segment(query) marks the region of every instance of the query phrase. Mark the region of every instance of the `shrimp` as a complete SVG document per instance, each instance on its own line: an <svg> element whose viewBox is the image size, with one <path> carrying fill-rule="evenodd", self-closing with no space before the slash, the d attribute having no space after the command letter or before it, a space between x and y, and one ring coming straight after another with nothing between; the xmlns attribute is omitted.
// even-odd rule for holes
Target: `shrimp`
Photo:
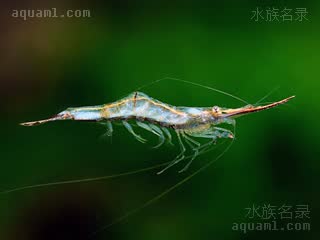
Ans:
<svg viewBox="0 0 320 240"><path fill-rule="evenodd" d="M234 139L235 135L231 130L224 128L218 126L224 124L235 125L235 118L248 114L272 108L287 102L296 96L292 96L266 105L258 106L248 105L238 108L227 108L215 106L211 107L193 107L175 106L162 102L147 95L139 91L135 91L126 97L114 102L107 104L92 106L69 108L48 119L21 123L22 126L34 126L53 121L64 120L87 121L93 121L106 123L108 130L107 135L112 135L113 131L112 122L121 122L126 129L140 142L144 143L148 141L135 132L129 120L134 120L137 126L156 135L159 139L159 143L155 147L157 148L163 145L166 140L171 144L172 136L169 128L175 132L180 148L180 152L165 168L157 173L160 174L175 165L186 159L190 159L184 167L178 172L183 172L187 170L196 157L210 149L218 139ZM209 142L201 143L196 140L198 138L207 139ZM187 146L191 149L191 155L186 156Z"/></svg>
<svg viewBox="0 0 320 240"><path fill-rule="evenodd" d="M15 188L0 192L0 194L5 194L25 190L35 189L59 185L69 184L73 184L111 179L140 173L156 169L165 166L167 167L159 172L159 174L183 160L191 159L181 171L185 171L196 157L212 149L214 144L219 139L224 139L224 142L229 142L228 146L219 154L191 173L184 177L172 186L137 207L133 209L92 233L92 236L111 227L123 221L154 203L179 187L200 173L204 171L223 156L231 147L235 139L235 119L240 116L272 108L289 101L293 96L266 105L255 106L271 94L270 93L257 102L255 105L251 105L244 100L238 97L217 89L197 83L179 79L166 77L147 84L139 88L128 96L118 101L108 104L89 107L69 108L62 112L48 119L31 122L21 123L22 126L34 126L53 121L62 120L91 121L95 121L105 124L108 128L106 135L111 136L113 132L112 124L117 123L122 123L136 139L144 143L147 141L134 132L132 126L132 121L136 121L136 125L158 136L160 141L155 147L159 147L166 141L171 143L172 139L171 132L176 133L177 139L181 149L180 154L173 160L150 167L112 175L82 179L69 180L30 185ZM180 82L208 89L229 96L246 104L244 107L234 109L230 108L215 107L176 107L159 101L150 97L143 93L139 92L141 89L163 80L168 80ZM233 126L233 131L220 127L226 123ZM191 148L193 154L186 156L186 145ZM210 140L202 144L194 139L202 139Z"/></svg>

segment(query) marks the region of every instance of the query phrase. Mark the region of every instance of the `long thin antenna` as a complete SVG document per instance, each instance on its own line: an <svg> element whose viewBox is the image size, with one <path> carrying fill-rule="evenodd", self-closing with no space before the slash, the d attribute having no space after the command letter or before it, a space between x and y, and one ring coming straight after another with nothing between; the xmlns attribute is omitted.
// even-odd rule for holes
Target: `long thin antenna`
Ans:
<svg viewBox="0 0 320 240"><path fill-rule="evenodd" d="M267 94L254 104L255 105L257 105L267 98L281 87L279 86L276 87L269 92Z"/></svg>
<svg viewBox="0 0 320 240"><path fill-rule="evenodd" d="M107 225L92 233L89 237L91 238L95 236L96 234L109 228L112 226L121 222L138 212L143 209L149 206L158 200L174 190L191 179L195 176L201 172L205 170L224 155L231 147L234 141L234 138L229 145L224 149L224 151L215 158L194 172L177 183L164 191L158 195L146 202L140 206L128 212L124 215L114 220L114 221Z"/></svg>
<svg viewBox="0 0 320 240"><path fill-rule="evenodd" d="M186 83L192 85L204 88L215 91L216 92L229 96L242 102L248 105L249 105L249 103L241 98L239 97L226 92L209 86L198 83L193 82L176 78L169 77L165 77L154 81L150 83L144 85L138 88L137 87L137 91L147 87L164 80L169 80Z"/></svg>
<svg viewBox="0 0 320 240"><path fill-rule="evenodd" d="M104 180L114 178L131 175L155 169L163 166L169 163L170 162L165 162L167 163L164 163L149 167L131 171L118 174L104 176L98 177L81 179L71 180L62 181L47 183L32 185L25 186L11 189L0 192L0 194L6 194L19 191L33 189L41 188L45 187L52 186L67 184L71 184L88 182Z"/></svg>

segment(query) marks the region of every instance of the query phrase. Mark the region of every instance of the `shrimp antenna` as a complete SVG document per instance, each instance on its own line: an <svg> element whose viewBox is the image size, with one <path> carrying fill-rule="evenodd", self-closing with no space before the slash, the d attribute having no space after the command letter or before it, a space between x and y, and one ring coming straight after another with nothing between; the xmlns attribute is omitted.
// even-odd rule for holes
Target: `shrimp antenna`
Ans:
<svg viewBox="0 0 320 240"><path fill-rule="evenodd" d="M249 105L249 103L241 98L239 97L226 92L209 86L198 83L193 82L176 78L169 77L166 77L159 79L152 82L144 85L138 88L137 91L152 85L164 80L169 80L174 81L181 82L196 86L211 90L212 90L219 93L229 96L242 102L248 105Z"/></svg>
<svg viewBox="0 0 320 240"><path fill-rule="evenodd" d="M170 163L170 161L168 162L162 163L157 165L127 172L125 172L117 174L110 175L98 177L81 179L70 180L62 181L47 183L31 185L20 187L15 188L7 190L0 192L0 194L6 194L14 192L16 192L24 190L37 189L45 187L61 185L68 184L73 184L80 183L97 181L115 178L120 177L137 174L140 173L149 171L155 169L159 168Z"/></svg>
<svg viewBox="0 0 320 240"><path fill-rule="evenodd" d="M105 230L116 224L117 224L123 221L147 207L151 205L163 197L176 189L191 179L195 176L208 168L214 163L222 157L231 147L234 141L234 138L230 143L224 150L223 152L218 155L218 156L207 163L200 168L177 183L164 191L157 195L140 206L130 211L116 219L109 224L92 233L89 237L92 237L96 235L96 234ZM234 132L235 130L235 124L234 126Z"/></svg>
<svg viewBox="0 0 320 240"><path fill-rule="evenodd" d="M276 87L269 92L267 94L254 104L254 105L258 105L259 104L264 100L267 98L281 87L279 86Z"/></svg>

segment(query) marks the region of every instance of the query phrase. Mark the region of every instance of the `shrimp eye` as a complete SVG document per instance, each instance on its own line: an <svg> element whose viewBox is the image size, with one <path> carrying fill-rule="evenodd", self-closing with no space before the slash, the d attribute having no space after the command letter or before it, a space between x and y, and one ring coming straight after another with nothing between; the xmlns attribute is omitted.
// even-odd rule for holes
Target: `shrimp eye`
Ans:
<svg viewBox="0 0 320 240"><path fill-rule="evenodd" d="M218 113L220 110L221 109L217 106L214 106L212 109L213 112Z"/></svg>

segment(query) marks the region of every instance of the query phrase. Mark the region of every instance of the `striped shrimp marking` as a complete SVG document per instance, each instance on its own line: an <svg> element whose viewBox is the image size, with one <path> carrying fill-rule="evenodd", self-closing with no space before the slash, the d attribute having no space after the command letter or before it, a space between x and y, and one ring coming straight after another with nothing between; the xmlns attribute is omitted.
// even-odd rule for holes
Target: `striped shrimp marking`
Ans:
<svg viewBox="0 0 320 240"><path fill-rule="evenodd" d="M210 107L192 107L174 106L155 99L141 92L136 91L130 94L126 97L112 103L95 106L83 107L69 108L48 119L30 122L20 123L24 126L34 126L52 121L63 120L88 121L94 121L106 123L108 130L107 135L111 136L113 132L112 122L121 122L126 129L140 142L144 143L147 141L134 131L132 125L129 120L135 121L137 126L156 135L159 139L159 144L154 147L161 147L166 140L171 144L172 138L170 130L173 130L177 137L177 141L180 147L180 153L163 169L158 174L162 173L171 167L179 163L185 159L190 159L187 163L179 172L186 171L194 159L210 149L219 138L232 139L235 137L233 131L218 126L221 124L226 124L235 125L235 118L243 115L268 109L287 102L295 96L293 96L262 106L256 106L248 105L238 108L225 108L216 106ZM208 139L207 143L201 143L196 140L197 138ZM192 155L186 156L187 148L192 151Z"/></svg>

